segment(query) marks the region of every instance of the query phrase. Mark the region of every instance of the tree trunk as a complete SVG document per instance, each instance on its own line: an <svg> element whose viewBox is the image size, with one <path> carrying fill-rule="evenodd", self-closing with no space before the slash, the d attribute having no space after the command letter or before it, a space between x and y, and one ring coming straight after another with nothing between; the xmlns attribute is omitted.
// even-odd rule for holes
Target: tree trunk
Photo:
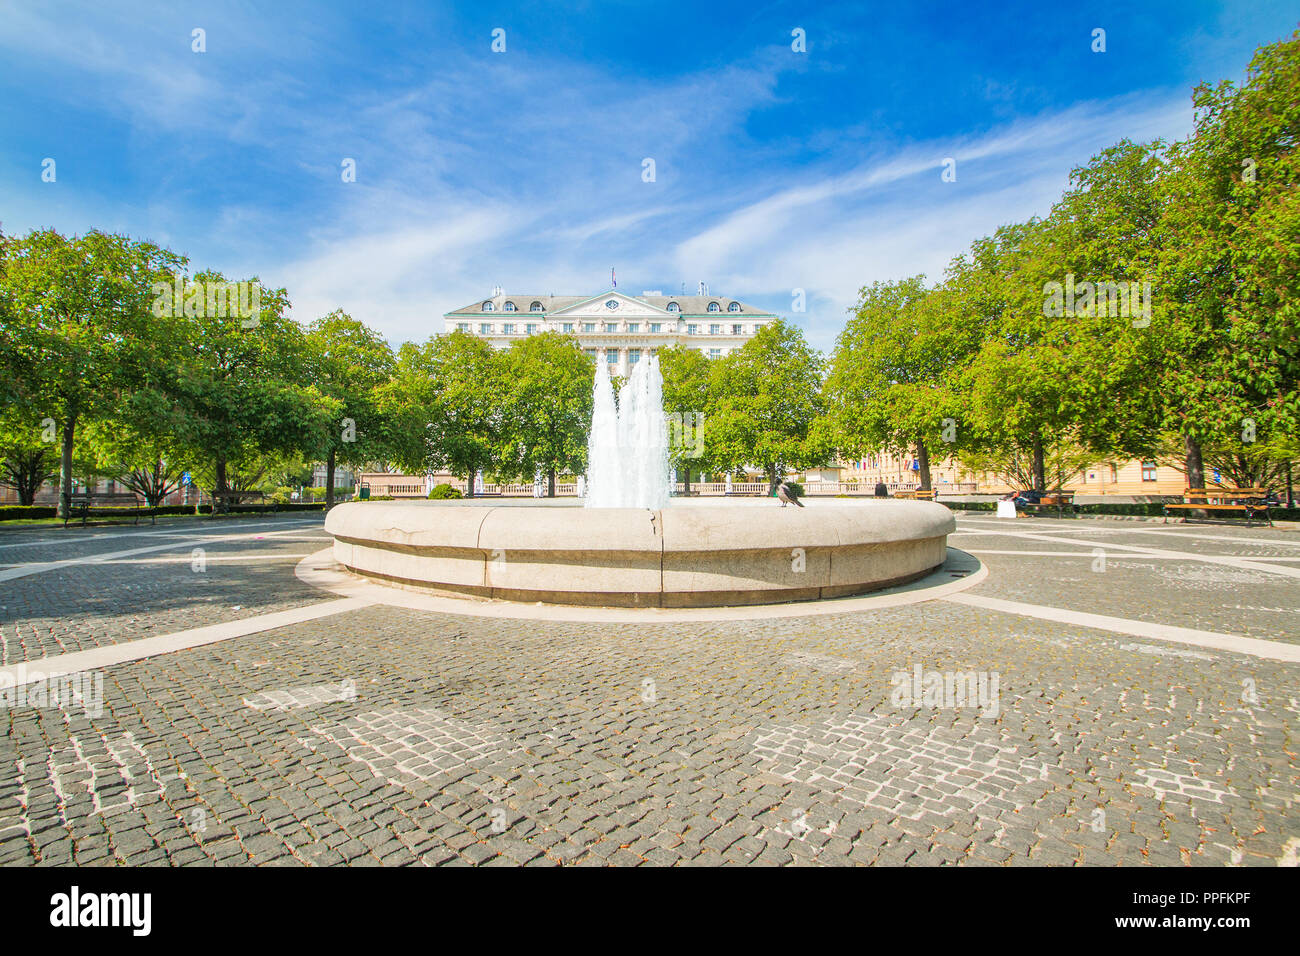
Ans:
<svg viewBox="0 0 1300 956"><path fill-rule="evenodd" d="M777 465L774 463L766 466L766 470L769 484L768 491L769 496L774 494L778 484Z"/></svg>
<svg viewBox="0 0 1300 956"><path fill-rule="evenodd" d="M1041 434L1035 430L1033 437L1032 447L1033 453L1033 476L1034 490L1045 493L1046 489L1045 461L1044 450Z"/></svg>
<svg viewBox="0 0 1300 956"><path fill-rule="evenodd" d="M466 492L466 498L473 498L475 494L475 483L476 469L471 468L468 473Z"/></svg>
<svg viewBox="0 0 1300 956"><path fill-rule="evenodd" d="M1204 467L1202 457L1201 443L1190 434L1184 434L1185 470L1188 488L1196 488L1203 489L1205 485Z"/></svg>
<svg viewBox="0 0 1300 956"><path fill-rule="evenodd" d="M60 495L57 516L64 519L68 517L70 510L70 503L72 492L72 458L76 419L76 415L70 414L63 428L60 469Z"/></svg>
<svg viewBox="0 0 1300 956"><path fill-rule="evenodd" d="M931 490L931 481L930 464L928 450L922 440L918 439L916 443L916 453L919 466L920 480L920 486L921 490Z"/></svg>
<svg viewBox="0 0 1300 956"><path fill-rule="evenodd" d="M689 497L691 492L690 491L691 473L689 465L685 470L684 475L684 480L683 485L684 489L683 494L684 497Z"/></svg>
<svg viewBox="0 0 1300 956"><path fill-rule="evenodd" d="M325 490L325 508L328 512L334 505L334 487L336 463L336 449L332 448L328 454L326 463Z"/></svg>
<svg viewBox="0 0 1300 956"><path fill-rule="evenodd" d="M548 497L553 498L556 496L556 469L552 466L548 471Z"/></svg>
<svg viewBox="0 0 1300 956"><path fill-rule="evenodd" d="M212 504L212 512L213 516L224 513L227 509L228 499L222 493L228 491L227 462L223 459L216 461L215 478L215 486Z"/></svg>

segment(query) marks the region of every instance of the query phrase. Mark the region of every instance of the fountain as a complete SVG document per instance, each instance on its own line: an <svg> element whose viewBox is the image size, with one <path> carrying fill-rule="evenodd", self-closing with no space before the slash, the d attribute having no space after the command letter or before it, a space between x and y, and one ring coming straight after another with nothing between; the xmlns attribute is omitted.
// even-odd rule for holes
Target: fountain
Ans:
<svg viewBox="0 0 1300 956"><path fill-rule="evenodd" d="M585 505L589 508L635 508L658 509L667 507L670 495L667 425L662 402L662 377L655 356L636 363L631 374L620 390L617 407L606 366L599 362L594 388L593 416L589 440L587 495Z"/></svg>
<svg viewBox="0 0 1300 956"><path fill-rule="evenodd" d="M658 361L652 356L636 364L616 401L607 370L598 362L584 506L574 499L501 499L489 504L479 499L397 502L354 502L336 506L326 517L325 529L334 536L333 558L351 572L397 585L466 597L607 607L685 608L760 604L841 597L903 584L929 575L946 562L946 536L956 528L950 511L936 502L865 499L809 499L805 509L783 509L768 498L669 499L668 439Z"/></svg>

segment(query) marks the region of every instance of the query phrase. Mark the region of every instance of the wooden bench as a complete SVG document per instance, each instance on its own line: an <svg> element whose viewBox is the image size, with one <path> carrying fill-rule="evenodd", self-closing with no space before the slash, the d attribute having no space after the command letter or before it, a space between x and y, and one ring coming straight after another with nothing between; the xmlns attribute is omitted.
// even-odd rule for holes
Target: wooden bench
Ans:
<svg viewBox="0 0 1300 956"><path fill-rule="evenodd" d="M65 529L68 521L79 517L83 528L89 517L133 517L133 523L137 525L142 514L147 514L151 519L151 524L156 524L156 509L149 506L141 507L141 502L135 493L107 493L83 492L73 494L70 499L68 511L65 515L64 523Z"/></svg>
<svg viewBox="0 0 1300 956"><path fill-rule="evenodd" d="M1062 517L1066 507L1073 514L1074 510L1074 492L1059 490L1048 492L1044 492L1038 503L1022 503L1018 506L1023 510L1028 511L1032 508L1036 511L1048 508L1055 508L1058 517Z"/></svg>
<svg viewBox="0 0 1300 956"><path fill-rule="evenodd" d="M912 500L937 500L938 492L933 489L917 489L915 490L901 490L893 493L893 497L897 499Z"/></svg>
<svg viewBox="0 0 1300 956"><path fill-rule="evenodd" d="M1163 507L1165 524L1171 511L1183 512L1182 519L1184 523L1188 520L1188 512L1205 511L1207 519L1219 513L1226 517L1239 513L1245 517L1247 526L1251 525L1256 514L1262 514L1268 525L1272 524L1267 502L1268 490L1263 488L1245 487L1212 489L1198 488L1188 488L1180 498L1174 501L1166 500Z"/></svg>
<svg viewBox="0 0 1300 956"><path fill-rule="evenodd" d="M273 502L268 504L264 492L253 490L228 490L212 493L214 503L219 500L225 502L227 512L233 513L236 507L246 507L250 509L262 511L276 511L278 506ZM253 504L245 504L248 502L257 502Z"/></svg>

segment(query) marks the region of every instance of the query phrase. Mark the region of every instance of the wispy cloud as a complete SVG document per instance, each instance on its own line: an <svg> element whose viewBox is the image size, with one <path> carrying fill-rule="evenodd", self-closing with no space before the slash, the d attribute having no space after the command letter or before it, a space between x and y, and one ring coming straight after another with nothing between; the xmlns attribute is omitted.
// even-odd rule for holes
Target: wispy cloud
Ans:
<svg viewBox="0 0 1300 956"><path fill-rule="evenodd" d="M1036 70L1004 76L985 63L969 87L983 108L953 122L908 124L945 86L929 76L886 76L872 103L854 106L841 90L862 37L809 23L813 54L792 56L780 6L754 11L745 46L720 25L697 42L730 50L726 62L663 53L650 41L634 69L615 55L585 56L570 43L538 43L544 24L513 28L511 53L492 55L484 23L459 24L460 10L439 6L439 25L408 39L401 31L412 15L393 9L362 22L342 7L257 11L240 6L114 10L6 4L0 43L18 85L42 80L17 144L0 150L0 200L8 229L50 224L75 232L98 224L167 242L202 266L286 286L302 321L342 306L398 342L441 330L441 314L485 295L494 284L523 293L590 293L604 287L612 264L626 287L674 289L706 279L714 291L789 314L792 288L805 289L809 312L793 315L819 347L829 347L860 287L874 280L923 272L936 279L953 255L1003 223L1046 212L1074 167L1116 140L1182 136L1191 127L1187 89L1181 78L1139 85L1139 92L1082 99L1065 95ZM38 189L32 156L67 155L57 186ZM208 29L208 54L192 54L188 36L195 25ZM342 182L340 164L345 157L357 161L357 182ZM940 181L941 161L957 160L957 183ZM645 158L655 160L655 181L641 178ZM621 51L630 38L611 34L610 50ZM57 123L35 115L40 109L65 113Z"/></svg>

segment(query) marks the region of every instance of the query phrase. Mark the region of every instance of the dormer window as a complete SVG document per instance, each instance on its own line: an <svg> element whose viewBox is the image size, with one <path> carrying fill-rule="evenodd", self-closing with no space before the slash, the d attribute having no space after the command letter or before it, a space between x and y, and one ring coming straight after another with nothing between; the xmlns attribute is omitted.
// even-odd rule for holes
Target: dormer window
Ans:
<svg viewBox="0 0 1300 956"><path fill-rule="evenodd" d="M712 313L721 311L720 303L716 302L710 302L708 306L708 312Z"/></svg>
<svg viewBox="0 0 1300 956"><path fill-rule="evenodd" d="M666 308L668 312L680 313L681 309L679 304L675 302L669 302Z"/></svg>
<svg viewBox="0 0 1300 956"><path fill-rule="evenodd" d="M533 301L530 306L530 312L543 312L543 307L541 301Z"/></svg>
<svg viewBox="0 0 1300 956"><path fill-rule="evenodd" d="M515 312L516 308L515 304L511 301L507 301L504 305L503 310L506 312Z"/></svg>
<svg viewBox="0 0 1300 956"><path fill-rule="evenodd" d="M482 311L486 313L487 312L493 312L495 309L494 304L490 301L485 301L482 306Z"/></svg>
<svg viewBox="0 0 1300 956"><path fill-rule="evenodd" d="M741 308L739 303L734 301L728 304L727 312L740 312Z"/></svg>

